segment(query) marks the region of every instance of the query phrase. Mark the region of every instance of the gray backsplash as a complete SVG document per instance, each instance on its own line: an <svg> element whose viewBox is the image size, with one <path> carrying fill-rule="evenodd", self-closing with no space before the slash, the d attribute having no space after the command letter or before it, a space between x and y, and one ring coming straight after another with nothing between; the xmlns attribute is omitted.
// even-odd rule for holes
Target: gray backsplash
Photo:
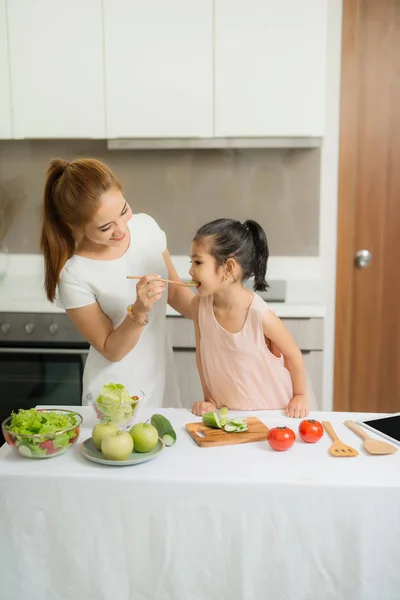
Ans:
<svg viewBox="0 0 400 600"><path fill-rule="evenodd" d="M167 233L170 253L187 255L192 237L198 227L210 220L220 217L233 217L241 220L252 218L259 221L267 232L271 255L280 256L312 256L318 254L319 238L319 203L320 149L217 150L141 151L109 151L104 140L22 140L18 141L0 141L0 211L5 199L11 199L17 214L5 237L5 245L13 253L38 253L41 207L45 172L50 159L56 157L71 159L80 156L92 156L105 161L112 167L123 185L125 195L134 212L146 212L153 216ZM8 201L8 215L12 212ZM0 213L4 225L5 215Z"/></svg>

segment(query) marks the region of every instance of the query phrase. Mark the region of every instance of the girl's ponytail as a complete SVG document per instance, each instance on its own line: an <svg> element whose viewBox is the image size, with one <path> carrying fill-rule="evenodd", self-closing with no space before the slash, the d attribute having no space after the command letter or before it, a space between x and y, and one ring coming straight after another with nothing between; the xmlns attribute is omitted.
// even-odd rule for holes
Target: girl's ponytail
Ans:
<svg viewBox="0 0 400 600"><path fill-rule="evenodd" d="M51 303L54 301L56 294L56 289L61 271L67 260L74 254L75 248L75 238L70 228L61 217L58 211L57 204L57 198L60 192L60 188L63 176L68 163L61 159L53 159L50 163L47 173L45 185L42 218L42 227L40 245L41 250L44 256L45 272L45 289L47 297Z"/></svg>
<svg viewBox="0 0 400 600"><path fill-rule="evenodd" d="M268 284L265 277L266 277L267 262L269 257L269 251L267 238L264 230L255 220L247 220L243 223L244 227L250 232L252 238L254 249L254 256L252 268L252 271L254 275L254 291L264 291L268 288Z"/></svg>

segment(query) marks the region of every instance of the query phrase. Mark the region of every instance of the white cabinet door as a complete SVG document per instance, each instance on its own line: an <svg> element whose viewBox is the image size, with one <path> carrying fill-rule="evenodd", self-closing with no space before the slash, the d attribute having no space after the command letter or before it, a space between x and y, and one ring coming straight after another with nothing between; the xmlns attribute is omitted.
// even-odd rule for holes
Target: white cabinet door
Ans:
<svg viewBox="0 0 400 600"><path fill-rule="evenodd" d="M316 399L319 410L321 410L322 405L323 375L323 351L303 351L303 356L307 371L309 377L311 382Z"/></svg>
<svg viewBox="0 0 400 600"><path fill-rule="evenodd" d="M105 138L104 78L102 8L101 0L7 0L14 130L15 138Z"/></svg>
<svg viewBox="0 0 400 600"><path fill-rule="evenodd" d="M327 0L215 0L215 136L322 136L324 132L326 62Z"/></svg>
<svg viewBox="0 0 400 600"><path fill-rule="evenodd" d="M107 122L107 138L211 137L213 133L213 79L212 0L104 0Z"/></svg>
<svg viewBox="0 0 400 600"><path fill-rule="evenodd" d="M203 401L203 393L201 383L196 364L196 354L195 349L175 349L173 354L177 377L182 407L191 410L195 402Z"/></svg>
<svg viewBox="0 0 400 600"><path fill-rule="evenodd" d="M6 22L6 0L0 0L0 139L6 139L12 137L10 89L8 40Z"/></svg>

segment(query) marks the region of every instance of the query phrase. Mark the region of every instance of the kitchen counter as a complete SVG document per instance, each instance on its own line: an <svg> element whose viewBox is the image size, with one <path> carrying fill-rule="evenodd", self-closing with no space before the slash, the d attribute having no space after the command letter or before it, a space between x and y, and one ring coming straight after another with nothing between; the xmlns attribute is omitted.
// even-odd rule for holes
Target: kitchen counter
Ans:
<svg viewBox="0 0 400 600"><path fill-rule="evenodd" d="M5 281L0 284L0 313L16 312L19 313L64 313L64 310L50 303L46 298L43 289L43 279L36 274L29 276L9 276ZM272 302L268 304L272 310L281 318L300 318L325 317L325 306L312 303L300 303ZM169 306L167 308L167 316L181 316Z"/></svg>
<svg viewBox="0 0 400 600"><path fill-rule="evenodd" d="M316 413L319 420L330 420L340 438L361 451L357 457L341 461L327 454L331 441L326 434L315 446L298 441L288 452L275 452L264 442L214 448L198 448L184 430L185 423L197 420L188 410L160 409L171 421L178 435L176 445L165 449L154 461L130 467L109 467L91 463L81 455L78 444L62 456L48 460L21 459L7 445L0 449L0 553L2 569L2 594L7 600L27 596L33 600L79 600L83 599L156 600L265 600L267 589L274 597L308 600L397 599L400 586L400 560L397 525L400 521L400 452L389 456L369 456L361 449L362 441L343 425L345 418L361 419L364 415L341 413ZM268 426L288 425L297 431L298 421L284 417L280 411L258 411L254 413ZM80 442L89 437L96 419L91 408L79 407L84 419ZM144 406L138 416L145 421L154 411Z"/></svg>

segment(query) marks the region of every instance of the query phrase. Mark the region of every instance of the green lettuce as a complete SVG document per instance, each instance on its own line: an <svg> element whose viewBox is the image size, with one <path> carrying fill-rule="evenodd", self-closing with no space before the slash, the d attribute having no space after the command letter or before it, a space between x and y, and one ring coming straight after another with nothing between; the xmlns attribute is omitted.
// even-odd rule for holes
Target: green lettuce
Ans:
<svg viewBox="0 0 400 600"><path fill-rule="evenodd" d="M42 412L33 408L28 410L21 409L16 413L12 412L12 418L10 422L7 426L7 430L13 433L26 435L37 434L53 434L72 427L77 424L77 420L74 415L70 415L54 412Z"/></svg>
<svg viewBox="0 0 400 600"><path fill-rule="evenodd" d="M109 419L118 424L124 423L132 417L136 409L139 400L130 397L126 388L121 384L110 383L102 387L102 392L98 397L96 401L97 408L101 413L104 419Z"/></svg>
<svg viewBox="0 0 400 600"><path fill-rule="evenodd" d="M46 442L51 442L55 451L65 450L69 445L71 440L76 437L76 430L71 428L77 425L77 418L72 414L65 414L54 412L41 412L40 410L32 409L27 410L21 409L16 413L12 413L12 418L6 429L12 434L15 441L20 450L20 453L26 456L45 456L49 454L49 450L46 447ZM36 438L26 438L21 436L39 434L44 437ZM70 428L70 431L58 435L56 433Z"/></svg>

